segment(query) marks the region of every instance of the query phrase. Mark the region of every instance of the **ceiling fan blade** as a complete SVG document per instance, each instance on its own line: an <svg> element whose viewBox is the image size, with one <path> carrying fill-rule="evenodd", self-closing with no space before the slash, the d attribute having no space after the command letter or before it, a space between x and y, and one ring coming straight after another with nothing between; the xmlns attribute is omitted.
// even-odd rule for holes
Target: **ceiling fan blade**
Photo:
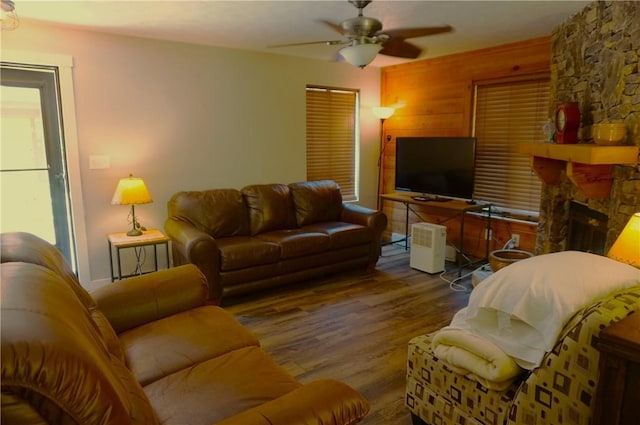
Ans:
<svg viewBox="0 0 640 425"><path fill-rule="evenodd" d="M408 28L401 28L389 30L385 30L384 33L387 34L393 38L406 39L414 38L450 32L454 29L451 26L447 25L446 26L436 27Z"/></svg>
<svg viewBox="0 0 640 425"><path fill-rule="evenodd" d="M321 22L330 28L339 33L342 35L344 35L344 30L341 24L337 24L324 20L319 21Z"/></svg>
<svg viewBox="0 0 640 425"><path fill-rule="evenodd" d="M398 38L392 38L385 43L379 53L384 55L405 58L411 59L415 59L419 56L422 51L421 48L403 40Z"/></svg>
<svg viewBox="0 0 640 425"><path fill-rule="evenodd" d="M273 45L266 46L269 48L276 48L287 47L318 44L331 45L335 45L344 44L348 43L348 41L338 40L328 40L324 41L318 41L306 42L292 43Z"/></svg>

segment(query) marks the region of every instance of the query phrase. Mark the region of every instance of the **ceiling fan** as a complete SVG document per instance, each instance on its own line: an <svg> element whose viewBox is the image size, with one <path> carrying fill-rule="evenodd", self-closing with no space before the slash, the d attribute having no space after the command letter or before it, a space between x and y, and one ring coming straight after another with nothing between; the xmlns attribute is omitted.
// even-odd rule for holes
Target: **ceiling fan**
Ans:
<svg viewBox="0 0 640 425"><path fill-rule="evenodd" d="M326 25L349 39L346 40L331 40L273 45L269 47L283 47L316 44L335 45L348 45L340 49L339 53L346 61L355 66L363 68L371 62L378 53L390 56L413 59L417 58L421 52L421 48L405 40L409 39L453 31L451 26L404 28L394 29L382 32L383 27L381 21L375 18L363 16L363 9L373 0L347 0L358 9L358 17L347 19L338 24L327 21L321 21Z"/></svg>

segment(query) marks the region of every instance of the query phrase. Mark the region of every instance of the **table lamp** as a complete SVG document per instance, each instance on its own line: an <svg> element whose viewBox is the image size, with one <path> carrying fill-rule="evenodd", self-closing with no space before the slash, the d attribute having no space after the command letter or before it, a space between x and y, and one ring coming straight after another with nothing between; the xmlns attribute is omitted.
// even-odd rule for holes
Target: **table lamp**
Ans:
<svg viewBox="0 0 640 425"><path fill-rule="evenodd" d="M631 217L619 236L611 248L608 253L608 257L631 265L636 267L640 267L640 212L635 212Z"/></svg>
<svg viewBox="0 0 640 425"><path fill-rule="evenodd" d="M112 205L131 205L131 217L132 229L125 233L129 236L138 236L142 234L142 227L137 220L135 213L135 204L141 204L150 203L153 201L144 182L141 178L137 178L130 175L129 177L120 179L111 202Z"/></svg>

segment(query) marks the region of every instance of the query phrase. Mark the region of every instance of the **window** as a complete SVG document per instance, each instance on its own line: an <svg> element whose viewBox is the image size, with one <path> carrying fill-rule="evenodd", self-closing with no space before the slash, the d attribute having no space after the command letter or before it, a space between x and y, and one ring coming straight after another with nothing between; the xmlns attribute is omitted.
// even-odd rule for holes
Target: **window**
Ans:
<svg viewBox="0 0 640 425"><path fill-rule="evenodd" d="M328 179L336 181L340 186L344 201L353 201L358 199L358 184L357 180L358 170L358 114L359 92L355 90L317 87L308 86L306 90L307 173L307 181Z"/></svg>
<svg viewBox="0 0 640 425"><path fill-rule="evenodd" d="M498 207L537 214L539 210L541 183L530 167L529 157L517 153L517 145L522 142L545 141L543 127L548 118L548 107L550 86L548 75L538 75L522 80L485 83L477 83L475 89L475 126L474 133L477 139L475 185L474 198L490 202Z"/></svg>

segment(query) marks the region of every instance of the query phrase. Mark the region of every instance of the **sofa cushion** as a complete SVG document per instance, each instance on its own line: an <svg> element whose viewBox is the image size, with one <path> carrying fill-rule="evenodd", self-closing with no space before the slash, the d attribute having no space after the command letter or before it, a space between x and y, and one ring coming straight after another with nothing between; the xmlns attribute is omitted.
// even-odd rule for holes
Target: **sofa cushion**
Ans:
<svg viewBox="0 0 640 425"><path fill-rule="evenodd" d="M2 391L18 395L37 410L47 423L115 424L156 424L155 416L142 389L122 361L108 352L87 310L66 283L52 271L39 265L24 263L4 263L1 269L2 275L0 280L2 297Z"/></svg>
<svg viewBox="0 0 640 425"><path fill-rule="evenodd" d="M232 315L219 307L205 306L177 314L163 319L151 322L122 333L119 337L126 354L127 364L139 382L144 386L163 377L196 364L246 346L259 346L258 338L238 323Z"/></svg>
<svg viewBox="0 0 640 425"><path fill-rule="evenodd" d="M326 180L317 181L293 183L289 185L292 195L297 223L298 227L318 222L339 220L342 210L342 196L339 186L334 181Z"/></svg>
<svg viewBox="0 0 640 425"><path fill-rule="evenodd" d="M229 271L233 270L278 262L281 257L281 249L278 244L265 240L246 236L242 237L223 238L218 241L218 246L220 258L220 267L221 271Z"/></svg>
<svg viewBox="0 0 640 425"><path fill-rule="evenodd" d="M159 420L164 425L211 425L233 415L275 399L300 387L299 383L287 373L269 356L259 347L245 347L188 368L175 373L144 387Z"/></svg>
<svg viewBox="0 0 640 425"><path fill-rule="evenodd" d="M241 192L236 189L213 189L215 190L181 192L174 194L168 203L168 214L170 218L189 222L199 229L216 238L244 235L249 235L249 215Z"/></svg>
<svg viewBox="0 0 640 425"><path fill-rule="evenodd" d="M335 249L371 243L373 236L373 229L359 225L350 223L331 221L326 222L319 222L302 227L304 231L317 232L327 234L330 239L330 248Z"/></svg>
<svg viewBox="0 0 640 425"><path fill-rule="evenodd" d="M281 184L266 184L264 185L252 185L244 187L242 191L249 210L251 233L253 235L273 230L288 229L296 227L290 191L287 185Z"/></svg>
<svg viewBox="0 0 640 425"><path fill-rule="evenodd" d="M329 250L330 246L330 239L327 234L322 233L310 232L299 229L290 229L288 230L282 230L264 233L259 235L258 238L279 245L281 250L281 259L286 259L314 254Z"/></svg>

